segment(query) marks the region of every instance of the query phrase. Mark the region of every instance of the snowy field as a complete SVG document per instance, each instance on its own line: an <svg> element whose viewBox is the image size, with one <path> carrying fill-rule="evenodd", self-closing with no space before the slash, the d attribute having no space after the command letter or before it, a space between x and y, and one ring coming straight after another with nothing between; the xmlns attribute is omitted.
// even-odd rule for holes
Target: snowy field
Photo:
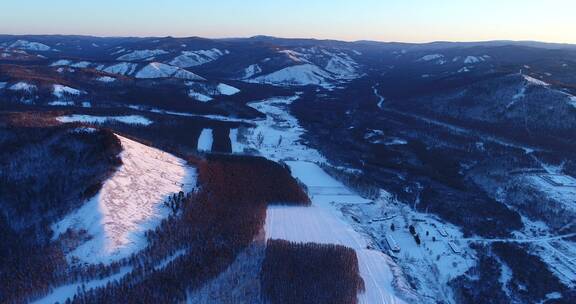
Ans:
<svg viewBox="0 0 576 304"><path fill-rule="evenodd" d="M206 152L210 152L212 151L213 141L213 130L211 129L203 129L200 135L199 136L197 143L197 150L200 151Z"/></svg>
<svg viewBox="0 0 576 304"><path fill-rule="evenodd" d="M304 161L286 161L291 170L293 176L302 182L307 186L309 195L314 203L326 205L337 203L344 203L348 204L359 203L370 203L372 200L365 199L349 190L348 188L338 181L333 178L329 175L315 163Z"/></svg>
<svg viewBox="0 0 576 304"><path fill-rule="evenodd" d="M265 226L266 239L281 239L296 242L306 243L311 242L322 244L337 244L356 249L365 249L368 245L367 240L355 231L343 221L331 209L316 206L306 207L282 206L269 206L267 212Z"/></svg>
<svg viewBox="0 0 576 304"><path fill-rule="evenodd" d="M52 226L57 238L69 229L76 231L85 230L92 237L67 255L69 262L79 261L87 264L108 263L128 257L132 254L146 247L146 239L144 234L147 230L155 228L171 212L161 204L171 195L180 191L190 192L196 184L196 170L188 166L185 161L165 152L146 146L126 138L119 136L123 149L121 156L123 164L109 179L105 181L99 193L94 197L86 202L83 206Z"/></svg>

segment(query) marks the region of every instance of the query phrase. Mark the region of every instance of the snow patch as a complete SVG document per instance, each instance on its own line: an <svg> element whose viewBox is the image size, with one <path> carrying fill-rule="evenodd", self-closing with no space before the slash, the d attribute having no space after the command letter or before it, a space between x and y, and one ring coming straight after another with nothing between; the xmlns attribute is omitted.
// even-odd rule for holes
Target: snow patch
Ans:
<svg viewBox="0 0 576 304"><path fill-rule="evenodd" d="M203 102L205 103L213 100L213 98L207 95L197 92L192 89L191 88L188 92L188 96L198 101Z"/></svg>
<svg viewBox="0 0 576 304"><path fill-rule="evenodd" d="M152 121L142 116L137 115L121 116L98 116L88 115L72 114L74 115L62 116L55 118L59 121L63 123L79 122L88 123L104 123L112 121L128 124L142 125L146 126L152 124Z"/></svg>
<svg viewBox="0 0 576 304"><path fill-rule="evenodd" d="M429 62L433 61L437 64L445 64L446 62L445 58L444 60L444 55L440 54L431 54L429 55L425 55L421 57L417 60L415 61L424 62Z"/></svg>
<svg viewBox="0 0 576 304"><path fill-rule="evenodd" d="M48 105L53 106L74 106L74 102L72 101L64 101L56 100L58 101L53 101L48 103Z"/></svg>
<svg viewBox="0 0 576 304"><path fill-rule="evenodd" d="M241 143L240 143L238 138L239 134L239 130L237 129L231 129L229 132L229 138L231 143L232 153L243 153L244 151L244 145Z"/></svg>
<svg viewBox="0 0 576 304"><path fill-rule="evenodd" d="M14 84L8 88L9 90L16 91L24 91L29 93L38 88L34 85L24 82L19 82L15 84Z"/></svg>
<svg viewBox="0 0 576 304"><path fill-rule="evenodd" d="M120 63L109 66L103 69L104 72L112 74L123 75L129 75L133 74L138 64L122 62L124 63Z"/></svg>
<svg viewBox="0 0 576 304"><path fill-rule="evenodd" d="M162 220L170 214L170 210L163 207L163 202L174 193L191 191L196 184L196 170L188 166L185 161L172 155L117 135L121 142L124 151L120 155L123 164L109 179L105 181L99 193L82 206L51 227L57 237L65 233L67 229L78 230L85 230L93 237L68 254L67 258L71 261L77 259L87 264L109 263L125 258L147 247L145 232L158 226Z"/></svg>
<svg viewBox="0 0 576 304"><path fill-rule="evenodd" d="M110 83L116 81L116 78L111 77L107 76L102 76L95 79L97 80L97 81L105 83Z"/></svg>
<svg viewBox="0 0 576 304"><path fill-rule="evenodd" d="M229 96L234 95L240 92L240 90L236 88L226 84L220 83L217 87L217 92L218 90L219 94Z"/></svg>
<svg viewBox="0 0 576 304"><path fill-rule="evenodd" d="M206 152L210 152L212 151L213 141L213 130L211 129L203 129L200 135L199 136L197 144L197 150L199 151Z"/></svg>
<svg viewBox="0 0 576 304"><path fill-rule="evenodd" d="M32 42L25 40L18 40L11 44L10 44L8 48L9 48L34 51L48 51L52 50L49 46L41 43L36 42Z"/></svg>
<svg viewBox="0 0 576 304"><path fill-rule="evenodd" d="M53 85L53 95L59 99L64 98L71 95L78 96L82 94L86 94L86 92L66 86L58 84L54 84L56 85Z"/></svg>
<svg viewBox="0 0 576 304"><path fill-rule="evenodd" d="M208 50L184 51L178 56L173 59L169 64L183 68L187 68L202 65L216 60L225 55L229 53L228 51L222 51L215 48Z"/></svg>
<svg viewBox="0 0 576 304"><path fill-rule="evenodd" d="M85 61L81 61L70 65L71 67L80 68L86 68L91 65L91 62Z"/></svg>
<svg viewBox="0 0 576 304"><path fill-rule="evenodd" d="M144 79L163 78L167 78L172 77L191 80L205 80L205 79L191 72L182 69L178 67L165 64L157 62L152 62L147 65L136 73L135 77Z"/></svg>
<svg viewBox="0 0 576 304"><path fill-rule="evenodd" d="M576 96L571 96L569 97L569 101L568 103L574 107L576 108Z"/></svg>
<svg viewBox="0 0 576 304"><path fill-rule="evenodd" d="M549 86L551 85L541 80L531 77L527 75L523 75L523 77L528 83L529 84L539 86Z"/></svg>
<svg viewBox="0 0 576 304"><path fill-rule="evenodd" d="M251 78L256 75L262 72L262 68L257 64L253 64L244 69L244 74L241 79L246 79Z"/></svg>
<svg viewBox="0 0 576 304"><path fill-rule="evenodd" d="M315 65L309 64L304 64L302 65L291 66L272 73L247 80L249 82L267 84L282 86L301 86L314 85L328 88L332 88L333 77L327 72Z"/></svg>
<svg viewBox="0 0 576 304"><path fill-rule="evenodd" d="M67 66L71 64L72 62L70 60L60 59L62 60L58 60L52 63L50 66Z"/></svg>
<svg viewBox="0 0 576 304"><path fill-rule="evenodd" d="M144 59L160 55L168 54L170 52L168 52L164 50L159 49L155 50L137 50L127 54L121 56L117 58L117 60L122 61L135 61Z"/></svg>

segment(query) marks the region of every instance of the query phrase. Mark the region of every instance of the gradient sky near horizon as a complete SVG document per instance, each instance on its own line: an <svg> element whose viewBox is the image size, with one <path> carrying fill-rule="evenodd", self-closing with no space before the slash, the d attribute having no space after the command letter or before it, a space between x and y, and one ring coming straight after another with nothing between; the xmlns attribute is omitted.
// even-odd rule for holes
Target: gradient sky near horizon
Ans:
<svg viewBox="0 0 576 304"><path fill-rule="evenodd" d="M286 0L109 0L88 1L76 0L4 0L0 12L0 34L77 34L103 36L199 36L212 38L235 37L245 37L257 35L348 40L369 40L415 42L444 41L531 40L553 42L576 43L576 0Z"/></svg>

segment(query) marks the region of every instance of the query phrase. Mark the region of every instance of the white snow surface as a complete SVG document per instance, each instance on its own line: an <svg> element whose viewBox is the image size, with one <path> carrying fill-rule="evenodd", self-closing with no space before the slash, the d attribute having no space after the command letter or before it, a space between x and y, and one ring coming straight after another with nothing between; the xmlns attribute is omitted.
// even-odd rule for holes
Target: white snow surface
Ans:
<svg viewBox="0 0 576 304"><path fill-rule="evenodd" d="M53 87L53 95L59 99L64 98L71 95L76 96L78 96L82 94L86 94L86 92L66 86L58 84L54 84Z"/></svg>
<svg viewBox="0 0 576 304"><path fill-rule="evenodd" d="M240 92L240 90L232 86L222 83L221 83L217 85L217 91L222 95L224 95L229 96L234 95Z"/></svg>
<svg viewBox="0 0 576 304"><path fill-rule="evenodd" d="M184 51L178 56L173 59L169 64L183 68L187 68L202 65L216 60L225 55L229 53L227 50L222 51L218 49L215 48L207 50Z"/></svg>
<svg viewBox="0 0 576 304"><path fill-rule="evenodd" d="M191 72L182 69L178 67L165 64L157 62L152 62L147 65L137 72L135 76L137 78L149 79L158 78L165 78L172 77L190 80L205 80L205 79Z"/></svg>
<svg viewBox="0 0 576 304"><path fill-rule="evenodd" d="M229 134L229 138L231 142L232 153L243 153L244 151L244 145L241 143L240 143L238 138L239 134L239 130L237 129L230 129Z"/></svg>
<svg viewBox="0 0 576 304"><path fill-rule="evenodd" d="M197 143L197 150L200 151L206 152L210 152L212 151L213 141L213 130L211 129L203 129L200 135L199 136Z"/></svg>
<svg viewBox="0 0 576 304"><path fill-rule="evenodd" d="M344 222L339 217L332 209L315 206L306 207L284 206L269 206L267 209L265 228L266 239L280 239L298 243L338 244L355 249L365 249L368 244L367 240L360 235Z"/></svg>
<svg viewBox="0 0 576 304"><path fill-rule="evenodd" d="M422 57L417 60L419 62L433 62L437 64L445 64L446 62L444 55L440 54L430 54Z"/></svg>
<svg viewBox="0 0 576 304"><path fill-rule="evenodd" d="M105 83L110 83L116 81L116 78L111 77L107 76L102 76L95 79L97 80L97 81Z"/></svg>
<svg viewBox="0 0 576 304"><path fill-rule="evenodd" d="M67 66L71 64L72 62L69 60L62 59L58 60L52 63L50 66Z"/></svg>
<svg viewBox="0 0 576 304"><path fill-rule="evenodd" d="M482 57L472 56L467 56L464 60L463 62L466 64L474 64L482 62L483 62L486 60Z"/></svg>
<svg viewBox="0 0 576 304"><path fill-rule="evenodd" d="M91 62L85 61L80 61L75 63L74 63L70 65L71 67L80 68L86 68L92 64Z"/></svg>
<svg viewBox="0 0 576 304"><path fill-rule="evenodd" d="M576 107L576 96L570 96L569 99L568 103L574 107L575 109Z"/></svg>
<svg viewBox="0 0 576 304"><path fill-rule="evenodd" d="M254 78L246 81L256 83L269 84L279 86L303 86L312 85L321 86L327 88L332 88L333 79L332 75L313 64L303 64L288 67L272 73Z"/></svg>
<svg viewBox="0 0 576 304"><path fill-rule="evenodd" d="M107 67L103 69L104 72L112 74L123 75L129 75L133 74L137 66L138 65L134 63L130 63L122 62L123 63L118 63Z"/></svg>
<svg viewBox="0 0 576 304"><path fill-rule="evenodd" d="M315 204L329 205L333 203L345 203L349 204L356 203L369 203L371 201L360 196L352 192L344 185L329 175L315 163L307 161L286 161L286 163L290 168L293 176L295 177L307 186L309 195Z"/></svg>
<svg viewBox="0 0 576 304"><path fill-rule="evenodd" d="M15 91L19 91L32 92L32 91L37 89L37 87L35 85L27 83L28 82L19 82L9 87L9 90Z"/></svg>
<svg viewBox="0 0 576 304"><path fill-rule="evenodd" d="M152 121L142 116L137 115L119 116L98 116L88 115L72 114L74 115L62 116L55 118L59 121L63 123L77 122L90 123L104 123L110 121L114 121L129 124L143 125L146 126L152 124Z"/></svg>
<svg viewBox="0 0 576 304"><path fill-rule="evenodd" d="M527 75L523 75L523 77L528 83L529 84L539 86L549 86L551 85L541 80L531 77Z"/></svg>
<svg viewBox="0 0 576 304"><path fill-rule="evenodd" d="M371 202L354 194L341 184L332 178L314 163L299 161L288 161L289 165L293 175L307 186L312 202L312 206L308 207L276 206L268 206L265 227L266 239L282 239L299 243L313 242L323 244L338 244L354 249L357 255L361 276L365 283L365 291L358 295L360 303L406 303L397 296L393 284L395 277L392 268L397 267L389 257L378 251L368 249L370 242L367 238L359 233L344 219L342 214L332 205L336 202L345 203L364 203Z"/></svg>
<svg viewBox="0 0 576 304"><path fill-rule="evenodd" d="M241 79L247 79L251 78L256 75L262 72L262 68L257 64L253 64L244 69L244 74Z"/></svg>
<svg viewBox="0 0 576 304"><path fill-rule="evenodd" d="M350 80L355 79L359 77L358 68L358 64L348 55L344 53L338 53L338 54L324 50L321 52L330 57L328 62L325 67L325 70L333 74L336 78L346 80Z"/></svg>
<svg viewBox="0 0 576 304"><path fill-rule="evenodd" d="M160 55L168 54L169 52L159 49L155 49L157 50L137 50L127 54L121 56L117 58L117 60L122 61L134 61L141 60L155 56Z"/></svg>
<svg viewBox="0 0 576 304"><path fill-rule="evenodd" d="M188 94L188 96L198 101L203 102L208 102L213 100L213 98L207 95L197 92L192 89L189 89Z"/></svg>
<svg viewBox="0 0 576 304"><path fill-rule="evenodd" d="M84 229L92 238L82 244L69 253L66 257L71 261L77 260L88 264L109 263L125 258L147 247L145 232L158 226L162 220L170 214L170 210L163 206L163 202L173 194L180 191L189 192L196 186L196 170L188 165L185 161L172 155L117 135L121 142L123 149L120 156L123 164L109 179L105 181L99 193L94 197L86 202L82 207L68 215L59 222L52 225L52 229L55 233L55 237L62 235L67 229L78 230Z"/></svg>
<svg viewBox="0 0 576 304"><path fill-rule="evenodd" d="M36 42L32 42L25 40L18 40L9 45L9 48L24 50L37 51L48 51L52 50L50 46L40 43Z"/></svg>
<svg viewBox="0 0 576 304"><path fill-rule="evenodd" d="M293 50L282 50L278 52L285 55L289 58L289 59L297 63L309 63L309 62L306 57L308 57L304 54Z"/></svg>
<svg viewBox="0 0 576 304"><path fill-rule="evenodd" d="M74 104L74 102L72 101L67 101L55 100L57 101L52 101L48 103L48 105L53 106L73 106Z"/></svg>
<svg viewBox="0 0 576 304"><path fill-rule="evenodd" d="M266 157L273 160L296 159L303 159L321 162L325 162L325 158L316 150L308 147L302 143L301 137L305 131L299 124L298 120L289 113L287 107L300 97L297 95L292 97L280 97L249 103L249 106L267 115L265 119L256 121L256 127L250 130L247 136L247 145L257 150Z"/></svg>

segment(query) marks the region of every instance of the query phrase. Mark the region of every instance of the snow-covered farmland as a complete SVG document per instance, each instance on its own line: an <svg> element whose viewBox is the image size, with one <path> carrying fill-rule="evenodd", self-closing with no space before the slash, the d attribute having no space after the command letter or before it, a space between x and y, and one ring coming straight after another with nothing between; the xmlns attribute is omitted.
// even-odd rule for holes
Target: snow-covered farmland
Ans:
<svg viewBox="0 0 576 304"><path fill-rule="evenodd" d="M356 249L362 249L368 246L367 240L355 231L330 208L317 206L305 207L283 206L269 206L267 211L265 227L266 239L281 239L296 242L304 243L311 242L323 244L337 244Z"/></svg>
<svg viewBox="0 0 576 304"><path fill-rule="evenodd" d="M123 137L119 136L123 149L121 156L123 164L109 179L105 181L99 193L88 201L80 208L53 225L52 228L55 233L55 237L59 237L69 229L76 231L84 230L90 235L89 239L70 252L67 257L70 262L78 261L89 264L108 263L128 257L132 254L146 248L146 239L144 234L147 230L154 229L162 220L170 214L170 209L163 207L163 202L171 195L180 191L189 192L196 186L196 170L187 165L185 161L174 156Z"/></svg>
<svg viewBox="0 0 576 304"><path fill-rule="evenodd" d="M336 180L329 175L316 164L312 162L302 161L286 161L291 170L293 176L305 184L308 189L308 193L315 204L319 204L328 205L336 203L346 203L350 204L355 203L368 203L372 201L365 199L349 190L346 186Z"/></svg>
<svg viewBox="0 0 576 304"><path fill-rule="evenodd" d="M213 130L211 129L203 129L200 135L199 136L197 144L197 150L200 151L206 152L210 152L212 151L213 141Z"/></svg>
<svg viewBox="0 0 576 304"><path fill-rule="evenodd" d="M359 294L360 303L404 303L404 301L398 294L411 293L410 289L398 290L393 286L407 286L407 284L399 284L394 282L405 282L400 272L391 270L398 267L390 258L381 252L367 249L373 247L368 238L355 230L346 220L343 215L333 204L336 202L367 203L368 201L352 193L337 181L333 179L315 164L303 162L288 162L294 176L306 185L311 195L312 207L270 206L267 210L265 229L266 239L282 239L294 242L312 242L324 244L338 244L354 249L357 254L361 275L365 283L365 292Z"/></svg>
<svg viewBox="0 0 576 304"><path fill-rule="evenodd" d="M142 116L137 115L119 116L100 116L86 115L75 114L71 115L65 116L60 116L55 119L63 123L77 122L90 123L103 123L113 121L128 124L144 125L148 125L152 124L152 121Z"/></svg>

